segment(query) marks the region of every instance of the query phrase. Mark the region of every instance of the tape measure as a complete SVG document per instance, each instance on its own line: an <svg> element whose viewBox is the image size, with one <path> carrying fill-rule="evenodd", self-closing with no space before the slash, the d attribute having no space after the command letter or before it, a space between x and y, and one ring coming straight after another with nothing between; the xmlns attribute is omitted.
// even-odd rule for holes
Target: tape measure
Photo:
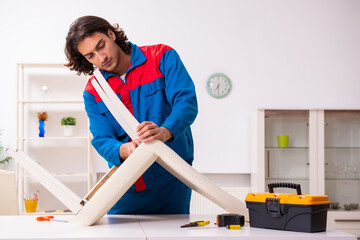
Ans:
<svg viewBox="0 0 360 240"><path fill-rule="evenodd" d="M241 227L244 226L245 220L243 215L235 214L219 214L221 215L217 215L217 226L220 227L224 227L230 225L240 225Z"/></svg>

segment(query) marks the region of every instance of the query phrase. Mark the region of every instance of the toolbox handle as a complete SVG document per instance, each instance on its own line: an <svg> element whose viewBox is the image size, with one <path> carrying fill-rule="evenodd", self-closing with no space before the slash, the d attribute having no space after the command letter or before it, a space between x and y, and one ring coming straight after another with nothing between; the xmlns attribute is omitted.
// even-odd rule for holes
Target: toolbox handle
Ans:
<svg viewBox="0 0 360 240"><path fill-rule="evenodd" d="M269 193L274 193L274 188L289 188L296 189L298 195L302 195L301 188L300 184L291 183L281 182L279 183L269 183L268 185Z"/></svg>

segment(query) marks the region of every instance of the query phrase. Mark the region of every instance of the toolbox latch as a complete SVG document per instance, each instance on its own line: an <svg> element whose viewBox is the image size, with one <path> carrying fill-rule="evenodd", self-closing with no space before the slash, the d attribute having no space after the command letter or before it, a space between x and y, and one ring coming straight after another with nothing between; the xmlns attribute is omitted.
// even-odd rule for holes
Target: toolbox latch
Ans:
<svg viewBox="0 0 360 240"><path fill-rule="evenodd" d="M280 198L266 198L265 207L265 211L266 209L267 214L274 218L280 217L282 215L281 211L280 202Z"/></svg>

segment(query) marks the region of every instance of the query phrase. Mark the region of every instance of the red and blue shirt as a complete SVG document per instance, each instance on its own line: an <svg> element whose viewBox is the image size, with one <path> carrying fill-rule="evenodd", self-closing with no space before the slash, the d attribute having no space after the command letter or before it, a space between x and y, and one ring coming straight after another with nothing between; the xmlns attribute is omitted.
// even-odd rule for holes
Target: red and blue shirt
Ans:
<svg viewBox="0 0 360 240"><path fill-rule="evenodd" d="M194 83L176 51L167 45L156 45L139 47L130 42L132 51L130 64L126 74L125 81L121 80L119 76L111 72L101 71L104 77L117 95L128 109L140 123L144 121L152 121L159 126L167 127L173 133L173 138L164 142L191 165L194 157L194 146L190 126L196 118L198 110ZM111 114L89 81L83 94L86 110L90 123L90 130L93 135L92 144L99 154L108 161L109 167L120 165L119 150L121 144L129 142L130 138ZM165 183L173 178L168 172L155 162L143 175L144 183L138 184L137 190L149 189ZM135 186L132 186L131 190L135 190Z"/></svg>

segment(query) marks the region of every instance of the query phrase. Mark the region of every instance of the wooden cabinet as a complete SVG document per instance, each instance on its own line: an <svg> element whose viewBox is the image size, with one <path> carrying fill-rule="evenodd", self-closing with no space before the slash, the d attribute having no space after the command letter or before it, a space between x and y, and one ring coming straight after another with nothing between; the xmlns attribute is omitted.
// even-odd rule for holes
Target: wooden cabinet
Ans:
<svg viewBox="0 0 360 240"><path fill-rule="evenodd" d="M347 210L345 206L350 205L355 206L360 203L360 110L299 109L299 110L259 109L254 113L253 120L252 165L252 191L259 192L268 191L266 185L271 182L289 182L300 183L304 194L327 194L332 203L339 203L339 209L329 209L328 227L337 229L355 234L360 238L360 208ZM288 147L279 147L277 135L289 135Z"/></svg>
<svg viewBox="0 0 360 240"><path fill-rule="evenodd" d="M17 85L17 148L23 151L60 180L80 196L84 196L92 187L92 178L91 137L86 113L83 106L82 93L87 81L87 77L81 77L70 71L62 64L47 64L19 63L17 67L18 74ZM19 201L21 212L25 212L23 199L32 196L33 192L40 191L39 196L38 211L48 211L66 208L44 188L32 178L18 165L16 170L19 195ZM72 116L76 117L77 122L74 136L65 138L60 120L66 116ZM49 116L47 121L45 121L45 137L39 137L39 126L37 113L47 111Z"/></svg>

